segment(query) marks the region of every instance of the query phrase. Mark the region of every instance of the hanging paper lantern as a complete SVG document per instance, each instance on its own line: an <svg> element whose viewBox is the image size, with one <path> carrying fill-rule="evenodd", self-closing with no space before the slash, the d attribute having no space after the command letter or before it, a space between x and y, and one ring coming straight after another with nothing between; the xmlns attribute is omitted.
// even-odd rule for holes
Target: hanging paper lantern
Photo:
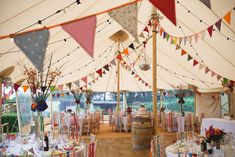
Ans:
<svg viewBox="0 0 235 157"><path fill-rule="evenodd" d="M144 71L148 71L150 69L150 65L149 61L145 58L143 58L140 62L139 68Z"/></svg>

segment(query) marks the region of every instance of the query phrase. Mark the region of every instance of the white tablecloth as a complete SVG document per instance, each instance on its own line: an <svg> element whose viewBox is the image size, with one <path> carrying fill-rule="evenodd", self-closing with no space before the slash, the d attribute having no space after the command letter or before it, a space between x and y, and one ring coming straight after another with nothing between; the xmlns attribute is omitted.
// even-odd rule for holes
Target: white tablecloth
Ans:
<svg viewBox="0 0 235 157"><path fill-rule="evenodd" d="M208 129L212 124L214 128L224 129L223 130L227 133L235 133L235 120L228 120L216 118L204 118L202 119L201 130L201 135L204 136L205 136L205 129Z"/></svg>

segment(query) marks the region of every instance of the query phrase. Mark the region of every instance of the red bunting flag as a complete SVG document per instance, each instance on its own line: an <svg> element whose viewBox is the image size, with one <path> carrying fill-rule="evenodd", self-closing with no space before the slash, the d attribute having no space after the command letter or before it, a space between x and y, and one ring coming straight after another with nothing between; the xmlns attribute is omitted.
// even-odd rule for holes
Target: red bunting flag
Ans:
<svg viewBox="0 0 235 157"><path fill-rule="evenodd" d="M27 85L23 85L22 87L25 93L28 89L30 87Z"/></svg>
<svg viewBox="0 0 235 157"><path fill-rule="evenodd" d="M102 77L102 69L100 69L96 71L99 75L100 76Z"/></svg>
<svg viewBox="0 0 235 157"><path fill-rule="evenodd" d="M81 80L85 82L86 84L87 82L87 76L86 76L81 79Z"/></svg>
<svg viewBox="0 0 235 157"><path fill-rule="evenodd" d="M146 26L143 31L150 33L149 32L148 27Z"/></svg>
<svg viewBox="0 0 235 157"><path fill-rule="evenodd" d="M175 0L150 0L150 2L164 14L175 26L176 24L176 17L175 4Z"/></svg>
<svg viewBox="0 0 235 157"><path fill-rule="evenodd" d="M196 66L198 63L199 62L194 59L193 64L193 66Z"/></svg>
<svg viewBox="0 0 235 157"><path fill-rule="evenodd" d="M58 92L57 95L58 99L60 96L60 94Z"/></svg>
<svg viewBox="0 0 235 157"><path fill-rule="evenodd" d="M15 91L17 91L20 86L21 85L15 84L13 84Z"/></svg>
<svg viewBox="0 0 235 157"><path fill-rule="evenodd" d="M207 30L210 36L211 37L212 37L213 27L213 25L209 27L208 26Z"/></svg>
<svg viewBox="0 0 235 157"><path fill-rule="evenodd" d="M120 60L123 60L122 55L119 53L116 58Z"/></svg>
<svg viewBox="0 0 235 157"><path fill-rule="evenodd" d="M92 17L85 18L81 20L71 23L63 25L62 28L75 39L88 54L92 57L93 57L94 49L94 42L96 26L96 16L90 16Z"/></svg>
<svg viewBox="0 0 235 157"><path fill-rule="evenodd" d="M145 86L148 86L148 83L145 83Z"/></svg>
<svg viewBox="0 0 235 157"><path fill-rule="evenodd" d="M182 48L181 55L182 56L186 54L188 53L183 49Z"/></svg>

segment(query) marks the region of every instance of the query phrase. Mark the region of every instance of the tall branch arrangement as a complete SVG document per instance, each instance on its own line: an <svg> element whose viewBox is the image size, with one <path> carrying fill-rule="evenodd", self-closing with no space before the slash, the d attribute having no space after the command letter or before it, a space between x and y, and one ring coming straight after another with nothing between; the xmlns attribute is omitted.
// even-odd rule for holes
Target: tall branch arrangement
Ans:
<svg viewBox="0 0 235 157"><path fill-rule="evenodd" d="M37 111L41 112L47 109L48 107L46 103L46 101L51 91L50 88L56 84L56 79L61 73L60 69L61 71L62 66L59 68L54 69L56 70L51 70L52 56L52 54L49 61L48 69L46 70L42 70L41 72L37 70L32 68L26 68L28 67L24 66L25 71L23 73L25 77L30 89L32 102L31 109L33 111Z"/></svg>

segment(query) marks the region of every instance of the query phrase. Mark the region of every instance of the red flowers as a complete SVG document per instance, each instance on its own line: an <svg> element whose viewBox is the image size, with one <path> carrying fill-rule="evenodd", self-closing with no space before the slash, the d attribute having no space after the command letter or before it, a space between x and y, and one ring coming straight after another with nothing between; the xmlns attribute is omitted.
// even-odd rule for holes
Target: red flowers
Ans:
<svg viewBox="0 0 235 157"><path fill-rule="evenodd" d="M223 139L224 135L225 134L227 134L222 130L217 128L213 128L213 126L210 126L209 129L206 129L206 136L207 140L212 141L219 142Z"/></svg>

